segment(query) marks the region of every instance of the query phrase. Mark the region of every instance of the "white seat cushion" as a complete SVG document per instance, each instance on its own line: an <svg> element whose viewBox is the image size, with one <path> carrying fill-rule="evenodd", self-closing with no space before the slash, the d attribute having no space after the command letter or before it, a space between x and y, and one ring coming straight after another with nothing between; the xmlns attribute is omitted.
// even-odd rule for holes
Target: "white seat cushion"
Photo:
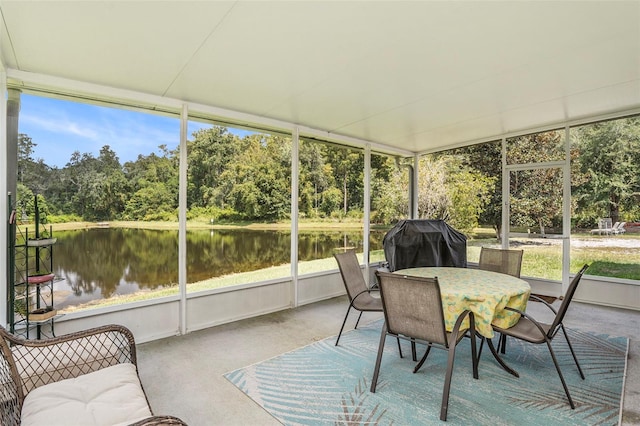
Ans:
<svg viewBox="0 0 640 426"><path fill-rule="evenodd" d="M152 415L138 377L135 366L129 363L123 363L74 378L60 381L36 388L27 395L22 408L21 425L87 425L109 425L130 424Z"/></svg>

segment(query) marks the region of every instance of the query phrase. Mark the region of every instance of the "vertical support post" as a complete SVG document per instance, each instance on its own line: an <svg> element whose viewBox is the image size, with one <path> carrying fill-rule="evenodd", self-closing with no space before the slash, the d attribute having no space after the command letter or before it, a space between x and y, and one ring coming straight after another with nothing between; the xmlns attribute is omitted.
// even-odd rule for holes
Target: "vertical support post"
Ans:
<svg viewBox="0 0 640 426"><path fill-rule="evenodd" d="M416 154L414 157L414 163L412 172L412 176L410 176L410 201L411 205L410 212L410 219L419 219L418 199L419 190L418 192L419 172L419 161L420 157Z"/></svg>
<svg viewBox="0 0 640 426"><path fill-rule="evenodd" d="M180 130L179 161L179 213L178 266L179 278L178 276L180 298L179 305L179 326L180 334L186 334L187 330L187 258L186 235L187 190L187 138L188 116L188 106L185 102L182 107Z"/></svg>
<svg viewBox="0 0 640 426"><path fill-rule="evenodd" d="M503 136L501 147L502 178L502 216L501 221L502 225L501 246L504 250L509 248L510 222L509 218L510 212L510 171L507 167L506 154L506 138Z"/></svg>
<svg viewBox="0 0 640 426"><path fill-rule="evenodd" d="M0 322L3 326L7 326L8 316L8 309L7 302L10 289L8 284L11 280L10 274L14 272L9 270L9 253L7 241L8 236L8 226L5 225L9 220L11 206L9 205L9 185L8 181L9 169L9 161L7 155L0 155L0 171L4 170L6 172L0 172L0 188L4 188L0 201L0 216L3 226L0 226L0 258L4 259L0 264L0 277L5 278L0 280L0 293L3 297L0 303ZM7 93L6 74L5 69L0 60L0 129L7 129ZM7 131L0 131L0 152L7 152L8 148L7 137ZM15 198L15 192L11 192L11 196Z"/></svg>
<svg viewBox="0 0 640 426"><path fill-rule="evenodd" d="M294 127L292 132L291 163L291 228L290 257L292 282L290 307L298 307L298 239L299 197L299 127Z"/></svg>
<svg viewBox="0 0 640 426"><path fill-rule="evenodd" d="M8 245L1 244L2 249L6 251L6 256L7 260L6 264L2 264L3 273L6 273L6 280L0 286L4 285L6 288L0 287L2 291L7 293L7 298L8 304L2 303L0 309L2 313L0 318L2 325L9 329L11 333L14 333L15 311L15 234L15 215L11 215L12 205L12 194L8 194L5 207L7 218L4 218L8 224L8 228L2 228L0 238L3 241L8 241ZM6 323L3 322L6 317ZM6 230L6 236L4 233Z"/></svg>
<svg viewBox="0 0 640 426"><path fill-rule="evenodd" d="M562 169L563 177L563 197L562 204L563 224L562 247L562 294L565 294L568 288L570 280L570 251L571 245L570 241L571 229L571 151L570 128L567 124L565 127L565 138L564 142L565 152L565 163Z"/></svg>
<svg viewBox="0 0 640 426"><path fill-rule="evenodd" d="M5 170L7 175L6 191L16 195L17 193L17 187L18 133L18 127L20 107L20 91L16 89L7 89L6 116L6 131L6 157L7 161Z"/></svg>
<svg viewBox="0 0 640 426"><path fill-rule="evenodd" d="M365 281L369 287L370 282L369 263L370 265L369 250L369 246L371 215L371 200L370 196L371 192L371 145L367 143L364 150L364 207L363 205L364 213L363 246L363 260L365 267Z"/></svg>

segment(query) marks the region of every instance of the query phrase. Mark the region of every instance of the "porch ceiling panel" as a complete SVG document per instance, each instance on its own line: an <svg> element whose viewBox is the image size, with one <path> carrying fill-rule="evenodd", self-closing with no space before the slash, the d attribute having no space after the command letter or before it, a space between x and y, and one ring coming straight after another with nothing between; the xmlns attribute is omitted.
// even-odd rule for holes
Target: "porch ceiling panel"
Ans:
<svg viewBox="0 0 640 426"><path fill-rule="evenodd" d="M541 126L640 107L640 1L510 2L476 1L472 2L310 1L143 1L89 1L85 2L0 0L0 9L5 26L0 33L0 59L6 68L82 81L223 108L362 139L405 150L423 152Z"/></svg>
<svg viewBox="0 0 640 426"><path fill-rule="evenodd" d="M5 66L11 68L163 96L172 82L232 6L232 2L195 2L186 9L180 2L110 1L0 1L3 15L10 37L2 40L2 51L14 51L16 56L6 61ZM188 21L189 25L180 24Z"/></svg>

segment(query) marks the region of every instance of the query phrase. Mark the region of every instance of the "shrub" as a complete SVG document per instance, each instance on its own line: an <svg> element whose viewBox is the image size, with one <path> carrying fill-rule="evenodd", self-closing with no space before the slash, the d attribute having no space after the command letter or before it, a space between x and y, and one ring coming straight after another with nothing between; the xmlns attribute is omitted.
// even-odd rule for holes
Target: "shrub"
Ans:
<svg viewBox="0 0 640 426"><path fill-rule="evenodd" d="M56 215L49 215L47 219L49 223L59 223L78 222L82 222L83 220L84 219L80 216L76 214L60 214Z"/></svg>
<svg viewBox="0 0 640 426"><path fill-rule="evenodd" d="M147 221L176 221L178 220L177 215L171 212L161 211L159 212L152 212L148 213L144 216L142 220Z"/></svg>

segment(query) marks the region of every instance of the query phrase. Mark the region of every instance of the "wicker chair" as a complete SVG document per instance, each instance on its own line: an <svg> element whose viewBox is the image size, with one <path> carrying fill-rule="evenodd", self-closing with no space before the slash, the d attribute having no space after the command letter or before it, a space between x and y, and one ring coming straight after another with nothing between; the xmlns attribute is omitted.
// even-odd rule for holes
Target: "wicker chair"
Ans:
<svg viewBox="0 0 640 426"><path fill-rule="evenodd" d="M508 307L504 309L519 313L521 317L518 323L512 327L505 329L493 326L494 330L501 333L504 336L509 336L534 344L541 344L545 343L548 347L551 357L559 376L570 405L572 409L576 408L574 404L552 348L551 342L561 328L565 337L581 378L585 379L571 343L562 322L579 283L584 273L589 266L585 264L571 282L562 302L557 312L550 304L535 296L531 296L544 304L555 313L555 318L551 324L540 323L532 317L524 312ZM490 339L487 339L488 344L496 359L500 360L494 347Z"/></svg>
<svg viewBox="0 0 640 426"><path fill-rule="evenodd" d="M32 392L49 385L58 383L65 379L77 378L112 367L124 364L133 364L137 377L136 350L133 334L126 328L116 325L109 325L53 338L41 340L24 340L9 333L0 326L0 351L2 355L0 362L0 424L8 426L23 424L23 411L25 400ZM186 425L180 419L170 416L153 416L146 395L140 383L140 391L143 395L150 415L143 418L134 419L134 425ZM47 424L55 423L56 419L49 418Z"/></svg>
<svg viewBox="0 0 640 426"><path fill-rule="evenodd" d="M479 269L502 273L514 276L515 277L520 278L523 253L523 250L510 250L482 247L481 249L479 261Z"/></svg>
<svg viewBox="0 0 640 426"><path fill-rule="evenodd" d="M385 324L382 330L370 391L375 392L377 384L382 356L387 335L405 338L422 343L427 345L426 352L412 372L417 372L425 362L432 347L448 350L448 360L441 405L440 419L446 422L451 381L457 344L462 340L465 334L465 330L461 330L462 321L469 316L469 328L471 343L473 375L474 379L478 379L478 361L476 355L475 323L473 313L467 310L459 316L451 333L446 332L440 288L437 278L412 277L389 273L377 272L380 287L385 319Z"/></svg>

